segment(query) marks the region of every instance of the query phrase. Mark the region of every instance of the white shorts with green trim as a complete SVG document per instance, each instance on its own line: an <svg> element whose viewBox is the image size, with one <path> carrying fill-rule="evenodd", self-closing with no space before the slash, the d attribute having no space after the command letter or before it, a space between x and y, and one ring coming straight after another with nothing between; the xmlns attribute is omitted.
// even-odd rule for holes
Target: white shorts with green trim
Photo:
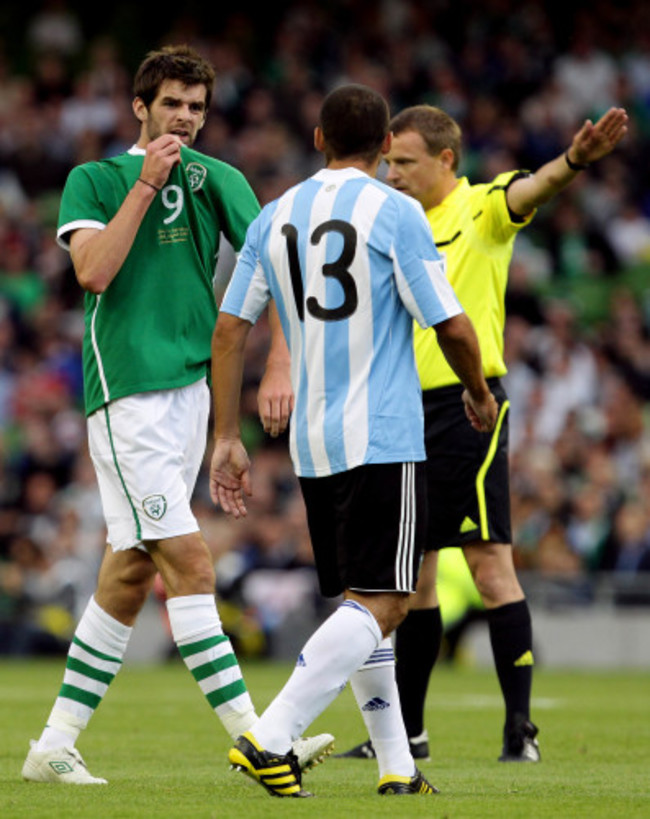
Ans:
<svg viewBox="0 0 650 819"><path fill-rule="evenodd" d="M171 390L142 393L113 401L88 417L89 448L97 477L107 529L107 539L114 552L142 546L143 542L154 541L199 531L199 526L191 508L191 500L205 451L210 404L210 392L204 379L189 386Z"/></svg>

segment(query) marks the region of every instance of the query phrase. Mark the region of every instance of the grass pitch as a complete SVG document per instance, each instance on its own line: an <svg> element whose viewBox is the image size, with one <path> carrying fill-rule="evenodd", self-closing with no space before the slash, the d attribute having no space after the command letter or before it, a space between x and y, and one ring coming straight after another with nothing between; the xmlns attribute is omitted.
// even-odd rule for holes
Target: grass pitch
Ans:
<svg viewBox="0 0 650 819"><path fill-rule="evenodd" d="M541 764L498 764L503 707L493 671L439 667L434 671L426 715L434 758L420 767L442 793L431 797L380 797L376 794L377 770L374 761L332 759L306 775L303 784L317 796L308 800L276 800L241 774L230 772L226 757L230 742L190 675L180 661L154 667L124 667L78 745L92 773L108 778L109 786L69 787L23 783L20 772L30 739L38 736L60 685L64 661L0 661L0 721L2 739L0 769L0 816L4 819L96 816L100 819L137 817L250 819L280 817L433 817L441 819L538 818L650 817L650 673L558 672L538 668L533 687L533 718L540 727ZM366 737L361 718L349 687L313 725L309 732L329 731L337 736L337 750L344 750ZM288 664L243 663L246 681L260 712L291 673Z"/></svg>

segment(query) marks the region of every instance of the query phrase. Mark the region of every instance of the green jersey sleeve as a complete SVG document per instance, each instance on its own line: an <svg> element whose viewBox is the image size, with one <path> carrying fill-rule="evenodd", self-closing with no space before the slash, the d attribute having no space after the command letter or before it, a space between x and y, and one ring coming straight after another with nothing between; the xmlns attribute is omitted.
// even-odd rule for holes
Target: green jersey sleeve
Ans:
<svg viewBox="0 0 650 819"><path fill-rule="evenodd" d="M245 240L247 228L260 211L260 206L252 188L241 172L231 166L223 165L222 174L217 177L217 183L219 187L218 203L219 201L221 229L224 235L236 251L240 250Z"/></svg>
<svg viewBox="0 0 650 819"><path fill-rule="evenodd" d="M64 249L69 249L69 237L72 231L79 228L104 228L111 218L102 202L97 190L95 181L88 165L81 165L74 168L70 173L66 181L60 203L57 233L57 241Z"/></svg>

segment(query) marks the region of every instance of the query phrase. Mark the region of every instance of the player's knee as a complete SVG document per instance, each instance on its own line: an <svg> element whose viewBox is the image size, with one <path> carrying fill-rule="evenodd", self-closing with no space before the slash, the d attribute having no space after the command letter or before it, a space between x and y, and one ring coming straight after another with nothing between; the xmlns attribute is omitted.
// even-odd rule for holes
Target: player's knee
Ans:
<svg viewBox="0 0 650 819"><path fill-rule="evenodd" d="M189 579L192 586L197 590L192 593L199 594L213 594L215 591L216 579L213 566L208 562L204 562L193 571L193 576Z"/></svg>
<svg viewBox="0 0 650 819"><path fill-rule="evenodd" d="M159 571L168 597L175 597L202 594L214 594L216 581L213 560L202 536L198 532L190 535L177 537L160 542L150 552Z"/></svg>
<svg viewBox="0 0 650 819"><path fill-rule="evenodd" d="M405 618L408 612L409 600L409 595L398 593L383 593L381 594L356 594L351 597L361 603L374 617L384 637L390 635L401 623Z"/></svg>
<svg viewBox="0 0 650 819"><path fill-rule="evenodd" d="M490 561L478 566L474 574L474 580L478 591L485 603L492 606L502 605L520 598L523 594L515 574L504 570Z"/></svg>
<svg viewBox="0 0 650 819"><path fill-rule="evenodd" d="M391 600L389 605L385 607L382 613L382 618L379 622L384 638L392 633L403 621L408 613L409 605L409 596L394 595Z"/></svg>
<svg viewBox="0 0 650 819"><path fill-rule="evenodd" d="M174 567L166 566L160 571L168 597L186 596L200 594L214 594L216 581L213 565L208 560L198 561L189 561L181 567Z"/></svg>
<svg viewBox="0 0 650 819"><path fill-rule="evenodd" d="M422 608L432 608L438 605L437 590L437 586L435 578L432 580L425 576L421 576L418 581L416 591L409 599L409 608L413 609Z"/></svg>
<svg viewBox="0 0 650 819"><path fill-rule="evenodd" d="M145 602L152 588L155 574L152 570L142 566L128 566L117 572L100 575L95 597L100 607L123 623L130 624L134 621Z"/></svg>

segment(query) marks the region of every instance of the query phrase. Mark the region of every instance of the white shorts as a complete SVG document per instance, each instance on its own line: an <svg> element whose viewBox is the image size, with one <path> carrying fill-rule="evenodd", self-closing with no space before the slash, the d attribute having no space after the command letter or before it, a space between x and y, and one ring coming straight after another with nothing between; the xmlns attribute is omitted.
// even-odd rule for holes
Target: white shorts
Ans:
<svg viewBox="0 0 650 819"><path fill-rule="evenodd" d="M210 394L205 379L188 386L177 389L137 394L114 401L92 414L88 419L89 448L96 472L108 534L108 541L114 552L141 546L143 541L158 540L199 531L199 526L191 508L191 499L205 451L210 404Z"/></svg>

